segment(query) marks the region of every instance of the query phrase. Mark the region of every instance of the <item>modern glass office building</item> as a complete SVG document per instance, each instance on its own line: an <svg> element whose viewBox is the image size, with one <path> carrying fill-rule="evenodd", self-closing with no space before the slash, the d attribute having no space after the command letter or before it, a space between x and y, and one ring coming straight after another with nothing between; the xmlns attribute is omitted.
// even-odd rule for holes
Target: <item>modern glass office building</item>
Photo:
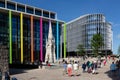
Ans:
<svg viewBox="0 0 120 80"><path fill-rule="evenodd" d="M70 54L68 55L74 55L74 54L77 50L77 46L80 44L84 46L82 47L84 47L87 54L91 54L92 52L91 43L91 39L93 35L98 33L102 35L104 42L103 40L104 44L105 45L100 48L100 52L98 53L108 54L112 53L112 28L111 30L112 25L108 22L106 20L104 15L102 14L89 14L81 16L80 17L69 22L64 25L63 31L64 35L63 33L64 37L63 38L64 40L62 41L66 42L64 44L64 53L66 53L66 52Z"/></svg>
<svg viewBox="0 0 120 80"><path fill-rule="evenodd" d="M45 53L46 49L45 48L46 44L46 40L48 37L49 25L52 24L52 29L53 35L55 39L55 51L57 59L61 58L60 57L60 40L61 30L61 26L63 23L63 21L57 20L57 14L54 12L38 8L23 4L15 2L8 0L10 1L4 0L0 0L0 44L1 44L8 47L9 53L8 52L9 58L9 62L10 64L15 63L32 63L39 60L44 61Z"/></svg>

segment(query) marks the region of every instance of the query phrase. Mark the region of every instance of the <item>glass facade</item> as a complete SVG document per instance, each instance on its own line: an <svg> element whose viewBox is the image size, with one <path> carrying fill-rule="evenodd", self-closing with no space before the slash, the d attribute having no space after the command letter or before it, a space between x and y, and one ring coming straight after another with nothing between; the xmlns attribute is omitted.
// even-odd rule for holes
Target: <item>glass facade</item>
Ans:
<svg viewBox="0 0 120 80"><path fill-rule="evenodd" d="M0 13L0 44L4 46L7 46L8 49L9 45L9 37L8 39L9 35L9 31L8 20L8 14L2 13Z"/></svg>
<svg viewBox="0 0 120 80"><path fill-rule="evenodd" d="M9 51L9 63L12 64L30 64L36 62L37 62L40 60L44 61L46 50L46 41L48 37L49 25L51 21L52 27L52 29L53 35L55 39L55 48L56 46L55 54L59 55L58 58L59 60L60 54L57 52L60 47L60 36L61 26L63 22L59 21L57 26L57 21L52 19L53 18L48 18L50 13L46 11L45 12L44 14L48 17L46 18L40 15L43 15L42 10L32 8L27 6L27 8L24 8L25 5L20 6L22 5L12 2L4 0L6 1L4 2L5 1L1 2L0 0L0 3L1 7L7 6L4 8L0 8L0 44L7 46ZM26 14L27 13L34 14L34 16L32 15ZM35 9L35 12L36 10L35 14L33 13ZM8 3L4 5L5 2ZM7 7L9 9L6 9ZM56 33L60 32L59 33L59 34ZM15 9L15 13L14 11ZM18 11L20 12L17 12ZM26 13L25 12L26 10Z"/></svg>
<svg viewBox="0 0 120 80"><path fill-rule="evenodd" d="M20 20L19 16L16 16L12 15L12 51L13 55L12 53L12 59L13 63L20 63L21 56L20 58L21 51L20 48L21 50L20 43Z"/></svg>
<svg viewBox="0 0 120 80"><path fill-rule="evenodd" d="M23 49L24 47L23 54L24 52L23 57L24 61L31 61L30 57L31 57L30 49L31 50L30 48L32 47L30 46L31 38L30 40L31 34L30 30L31 32L30 27L31 22L30 24L30 18L25 18L24 16L23 21Z"/></svg>
<svg viewBox="0 0 120 80"><path fill-rule="evenodd" d="M106 22L105 18L103 14L90 14L82 16L76 20L69 22L68 21L67 28L67 52L76 52L78 44L82 44L84 47L86 51L87 54L92 53L91 43L91 39L93 35L98 33L101 34L104 40L105 41L103 41L105 45L100 48L101 52L106 53L106 52L111 53L112 51L112 33L111 24L107 22Z"/></svg>
<svg viewBox="0 0 120 80"><path fill-rule="evenodd" d="M34 28L33 32L35 33L33 33L34 37L34 50L33 48L34 52L33 51L35 58L34 56L35 60L35 61L39 60L40 52L40 21L39 20L35 20L34 18L34 24L33 22L34 26L33 24Z"/></svg>

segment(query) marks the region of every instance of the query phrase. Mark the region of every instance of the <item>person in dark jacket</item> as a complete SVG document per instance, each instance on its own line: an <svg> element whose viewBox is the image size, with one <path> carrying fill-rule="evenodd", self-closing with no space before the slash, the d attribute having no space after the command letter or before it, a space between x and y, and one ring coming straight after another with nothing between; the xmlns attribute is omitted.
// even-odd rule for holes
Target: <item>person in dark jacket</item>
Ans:
<svg viewBox="0 0 120 80"><path fill-rule="evenodd" d="M86 66L85 61L82 65L83 72L85 72L86 68Z"/></svg>

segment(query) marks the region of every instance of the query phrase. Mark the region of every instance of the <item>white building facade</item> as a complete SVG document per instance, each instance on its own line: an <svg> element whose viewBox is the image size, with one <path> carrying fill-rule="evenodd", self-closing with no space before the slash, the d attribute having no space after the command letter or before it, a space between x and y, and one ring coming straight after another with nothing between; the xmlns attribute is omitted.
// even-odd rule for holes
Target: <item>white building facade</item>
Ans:
<svg viewBox="0 0 120 80"><path fill-rule="evenodd" d="M112 25L108 22L106 20L104 15L102 14L89 14L81 16L80 17L75 19L71 21L66 24L66 47L68 53L70 53L68 54L73 53L77 51L77 46L80 44L84 46L82 47L84 47L87 54L91 54L92 52L91 43L91 39L93 35L98 33L102 35L104 42L103 40L104 44L105 45L100 48L100 53L107 54L113 53L112 52Z"/></svg>

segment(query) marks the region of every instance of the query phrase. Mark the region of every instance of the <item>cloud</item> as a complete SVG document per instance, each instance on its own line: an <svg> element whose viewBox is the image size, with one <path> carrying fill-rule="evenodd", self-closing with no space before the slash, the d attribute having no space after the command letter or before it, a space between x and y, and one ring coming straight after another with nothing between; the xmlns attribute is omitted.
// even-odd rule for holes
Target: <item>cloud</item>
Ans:
<svg viewBox="0 0 120 80"><path fill-rule="evenodd" d="M120 24L115 24L112 26L116 27L120 27Z"/></svg>
<svg viewBox="0 0 120 80"><path fill-rule="evenodd" d="M119 35L118 33L117 38L120 39L120 34Z"/></svg>
<svg viewBox="0 0 120 80"><path fill-rule="evenodd" d="M110 24L114 27L120 27L120 23L118 23L110 22Z"/></svg>
<svg viewBox="0 0 120 80"><path fill-rule="evenodd" d="M108 22L113 25L115 23L112 22Z"/></svg>

